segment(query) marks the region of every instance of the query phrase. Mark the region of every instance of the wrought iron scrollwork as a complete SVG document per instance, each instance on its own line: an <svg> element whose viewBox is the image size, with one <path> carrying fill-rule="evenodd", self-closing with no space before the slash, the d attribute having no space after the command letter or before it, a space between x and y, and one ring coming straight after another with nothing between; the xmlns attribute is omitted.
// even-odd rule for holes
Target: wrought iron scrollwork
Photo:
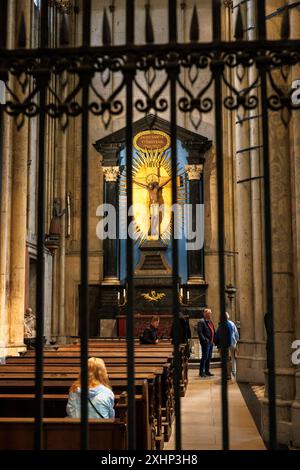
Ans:
<svg viewBox="0 0 300 470"><path fill-rule="evenodd" d="M208 52L204 52L200 54L194 53L182 58L181 61L181 65L184 71L187 71L187 78L188 84L184 84L182 74L178 78L178 83L185 95L178 100L178 106L181 111L189 114L190 120L194 128L197 130L202 121L202 113L209 113L213 108L213 101L209 93L213 83L212 63L214 55ZM196 90L199 86L199 92L193 95L193 86ZM204 77L205 83L201 85Z"/></svg>
<svg viewBox="0 0 300 470"><path fill-rule="evenodd" d="M271 111L280 111L284 125L288 124L292 111L300 107L292 102L291 72L295 66L300 64L300 46L294 44L281 50L278 44L273 47L261 47L257 49L246 44L227 43L224 51L212 45L193 44L189 49L183 45L165 46L162 50L153 44L145 48L137 46L132 54L110 46L101 51L97 48L90 48L89 53L79 49L64 55L65 51L58 49L48 55L26 50L18 56L2 54L0 76L6 85L7 97L3 109L9 114L17 118L17 125L21 128L25 117L32 117L40 114L39 95L42 86L48 89L45 113L53 118L59 119L63 128L67 127L69 118L80 115L82 111L81 96L83 74L90 74L90 90L89 109L92 114L101 117L104 127L108 127L113 116L120 115L124 110L124 101L122 93L125 88L125 75L132 72L137 94L133 107L140 113L156 115L166 111L169 107L167 90L169 83L169 68L177 66L176 79L180 92L178 99L178 109L182 112L188 114L193 128L198 129L202 121L203 114L211 112L214 106L212 91L216 75L221 76L225 91L223 99L224 106L229 110L250 110L259 106L259 99L253 89L259 86L261 70L265 71L268 77L269 89L267 105ZM238 87L251 68L257 71L252 80L245 88ZM238 80L236 84L229 78L234 71Z"/></svg>

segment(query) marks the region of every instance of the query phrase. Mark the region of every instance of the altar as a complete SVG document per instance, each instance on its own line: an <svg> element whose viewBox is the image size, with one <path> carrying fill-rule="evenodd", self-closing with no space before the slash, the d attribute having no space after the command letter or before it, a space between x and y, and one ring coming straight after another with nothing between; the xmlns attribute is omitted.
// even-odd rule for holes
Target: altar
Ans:
<svg viewBox="0 0 300 470"><path fill-rule="evenodd" d="M169 337L172 320L172 234L175 230L172 226L172 213L174 209L172 198L172 179L176 177L177 197L177 204L173 218L178 239L179 265L179 298L182 312L192 318L198 318L206 304L205 256L203 243L190 249L186 235L186 226L188 222L194 231L199 221L204 234L204 218L198 217L203 201L203 171L205 163L205 153L212 144L207 138L177 126L177 163L176 175L172 175L171 167L170 130L169 122L156 117L155 127L149 130L148 119L144 118L134 123L132 179L133 215L133 224L130 232L134 240L134 293L135 337L154 313L161 316L161 336ZM116 323L117 335L124 336L127 295L126 288L126 239L124 239L124 225L126 225L126 151L125 147L126 129L122 129L94 143L96 150L101 153L104 183L104 203L109 204L116 208L118 213L117 238L103 238L103 279L98 287L98 302L93 304L96 312L90 312L91 323L98 324L100 319L110 319ZM189 221L186 216L187 206L190 210ZM97 332L90 324L94 334Z"/></svg>

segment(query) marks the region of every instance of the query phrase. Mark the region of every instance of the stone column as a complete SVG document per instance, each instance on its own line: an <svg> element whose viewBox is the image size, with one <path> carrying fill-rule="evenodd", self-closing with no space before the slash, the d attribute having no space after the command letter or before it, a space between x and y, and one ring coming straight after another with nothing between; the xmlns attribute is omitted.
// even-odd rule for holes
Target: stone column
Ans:
<svg viewBox="0 0 300 470"><path fill-rule="evenodd" d="M2 116L3 136L2 147L2 170L1 175L2 181L1 207L0 222L0 342L7 348L9 340L9 297L10 275L10 260L11 212L12 160L13 125L13 121L11 117L3 113ZM16 4L15 0L11 0L8 4L8 18L12 19L8 21L7 30L7 47L14 47L15 37L15 26ZM12 347L10 351L6 348L6 353L13 353ZM6 99L6 94L4 91L3 100Z"/></svg>
<svg viewBox="0 0 300 470"><path fill-rule="evenodd" d="M271 193L272 237L273 287L275 350L276 384L276 401L278 436L279 444L290 444L290 427L291 404L294 397L294 371L291 365L291 346L293 338L294 309L293 276L293 239L291 213L292 209L291 198L291 179L289 131L282 123L280 113L269 112L270 163ZM268 34L270 39L279 39L280 28L282 17L273 17L268 23ZM263 404L262 413L262 431L264 439L268 439L268 402L266 393L266 398ZM273 70L274 78L279 87L286 87L287 83L283 80L280 70ZM276 0L267 13L274 11L283 4ZM267 382L267 370L266 372L266 384Z"/></svg>
<svg viewBox="0 0 300 470"><path fill-rule="evenodd" d="M11 274L10 285L10 346L17 347L23 345L24 322L25 293L26 255L26 218L27 196L27 159L28 137L28 124L26 119L23 128L18 131L14 125L13 160L12 177L13 182L12 185L11 246L10 269Z"/></svg>
<svg viewBox="0 0 300 470"><path fill-rule="evenodd" d="M52 260L52 274L53 278L52 283L52 327L51 336L56 339L59 343L64 343L66 339L66 313L65 294L66 262L66 213L60 218L61 235L58 249L54 254ZM62 210L66 208L66 195L67 149L67 132L61 132L59 128L53 129L53 131L58 143L55 149L55 156L56 164L54 170L55 180L53 184L54 197L59 197Z"/></svg>
<svg viewBox="0 0 300 470"><path fill-rule="evenodd" d="M202 177L203 173L203 164L186 165L185 170L189 183L189 198L188 202L192 208L192 231L194 232L196 229L196 213L197 209L196 204L204 204L203 197L203 181ZM187 253L188 269L188 283L193 282L191 283L198 282L204 279L204 249L195 251L190 249Z"/></svg>
<svg viewBox="0 0 300 470"><path fill-rule="evenodd" d="M255 369L255 380L260 383L264 383L264 377L263 370L266 365L265 331L264 326L265 300L264 238L263 219L264 221L263 204L264 197L263 190L263 173L262 150L260 130L260 107L249 111L250 124L249 129L249 142L251 149L250 169L251 177L251 206L252 228L252 252L253 274L253 297L254 319L254 357L252 362ZM256 24L256 15L255 2L251 1L247 3L247 14L248 40L256 40L256 29L252 27ZM249 68L249 84L254 82L257 75L257 71L256 67ZM260 92L260 88L253 89L251 94L259 97Z"/></svg>
<svg viewBox="0 0 300 470"><path fill-rule="evenodd" d="M3 131L2 166L2 185L0 223L0 310L0 342L6 346L9 339L9 284L10 275L9 270L10 248L10 244L11 204L11 173L12 151L12 118L2 114L3 122Z"/></svg>
<svg viewBox="0 0 300 470"><path fill-rule="evenodd" d="M104 267L103 271L104 275L104 282L119 282L119 268L118 270L119 262L119 243L118 239L114 240L107 238L103 241L103 246L104 260L103 258ZM120 173L120 170L118 166L106 166L102 168L105 182L104 187L104 200L106 204L110 204L116 208L117 217L116 220L118 220L118 202L119 198L118 187L118 177ZM117 228L117 234L118 232L118 226Z"/></svg>
<svg viewBox="0 0 300 470"><path fill-rule="evenodd" d="M255 371L252 366L252 362L254 354L254 334L253 275L252 227L251 180L251 165L252 151L249 138L249 121L246 114L241 111L235 114L236 122L235 140L236 152L235 158L236 168L236 251L238 252L237 259L237 303L239 311L240 323L240 340L238 356L237 379L240 381L253 381ZM234 72L234 84L237 89L242 89L248 87L248 77L246 72L243 80L239 80Z"/></svg>
<svg viewBox="0 0 300 470"><path fill-rule="evenodd" d="M225 221L225 267L226 285L231 284L236 286L237 256L235 233L235 219L236 187L235 162L233 157L235 150L235 132L236 124L235 113L227 109L223 105L223 133L224 165L224 195ZM224 8L224 38L227 42L232 40L232 22L233 18L232 11L232 1L227 1L223 0ZM236 297L230 301L227 296L227 308L233 321L239 320L239 314L237 307ZM225 72L227 80L232 81L232 77L233 71L227 69Z"/></svg>
<svg viewBox="0 0 300 470"><path fill-rule="evenodd" d="M8 347L11 354L13 354L24 349L24 322L25 300L26 257L27 199L27 176L28 154L28 120L26 117L22 127L19 131L14 121L13 126L13 141L11 159L12 157L12 191L10 239L11 250L10 255L10 280L9 303L9 340ZM24 7L25 20L29 31L30 29L30 9ZM21 8L16 9L16 21L18 25L19 23ZM20 87L15 84L15 90L16 94L21 93ZM27 40L29 46L29 37Z"/></svg>
<svg viewBox="0 0 300 470"><path fill-rule="evenodd" d="M64 340L66 335L66 317L65 312L66 308L65 295L65 287L66 249L66 240L65 236L66 232L66 213L61 220L61 231L60 256L59 264L60 274L59 304L59 329L60 341ZM63 206L65 209L66 201L66 191L67 149L67 142L66 133L63 133L61 140L61 185L60 194Z"/></svg>

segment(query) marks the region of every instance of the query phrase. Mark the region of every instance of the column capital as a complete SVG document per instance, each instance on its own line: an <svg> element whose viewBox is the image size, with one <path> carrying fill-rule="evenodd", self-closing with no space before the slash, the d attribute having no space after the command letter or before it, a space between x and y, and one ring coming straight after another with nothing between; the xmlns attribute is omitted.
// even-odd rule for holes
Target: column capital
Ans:
<svg viewBox="0 0 300 470"><path fill-rule="evenodd" d="M185 171L189 180L200 180L201 176L203 172L203 164L195 164L191 165L185 165Z"/></svg>
<svg viewBox="0 0 300 470"><path fill-rule="evenodd" d="M117 164L118 164L119 154L120 150L125 146L122 142L102 142L98 141L93 145L98 152L102 155L101 162L102 162L107 166L113 166Z"/></svg>
<svg viewBox="0 0 300 470"><path fill-rule="evenodd" d="M104 167L103 168L103 174L106 182L116 182L118 177L120 173L120 169L119 166L106 166Z"/></svg>

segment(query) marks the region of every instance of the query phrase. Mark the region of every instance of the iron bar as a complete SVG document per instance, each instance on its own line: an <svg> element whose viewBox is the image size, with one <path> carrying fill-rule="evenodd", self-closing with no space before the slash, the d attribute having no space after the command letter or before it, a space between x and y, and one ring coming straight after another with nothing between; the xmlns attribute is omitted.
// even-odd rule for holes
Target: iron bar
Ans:
<svg viewBox="0 0 300 470"><path fill-rule="evenodd" d="M257 119L262 117L262 115L260 114L255 114L257 115L253 115L238 119L235 123L236 124L242 124L244 122L249 121L253 119Z"/></svg>
<svg viewBox="0 0 300 470"><path fill-rule="evenodd" d="M267 339L268 346L267 351L268 383L269 426L269 450L275 450L277 446L276 400L275 365L274 319L273 308L273 284L272 245L271 205L270 169L269 140L269 117L267 103L267 78L266 69L262 63L260 70L261 82L262 131L263 145L263 161L264 183L264 216L265 240L266 288L268 324ZM265 5L265 1L263 0L257 9L259 38L266 39Z"/></svg>
<svg viewBox="0 0 300 470"><path fill-rule="evenodd" d="M285 5L276 9L275 11L265 17L266 20L268 20L281 14L282 13L287 9L292 9L300 5L300 1L295 1L297 2L289 3L288 3Z"/></svg>
<svg viewBox="0 0 300 470"><path fill-rule="evenodd" d="M172 301L173 311L174 333L174 389L175 411L175 449L180 451L182 446L181 437L181 413L180 390L180 365L181 363L179 345L180 338L179 337L179 294L178 256L178 229L177 225L179 217L173 210L172 215ZM169 74L170 84L170 123L171 145L171 163L172 185L172 203L176 208L177 200L177 134L176 89L177 77L179 70L178 64L175 60L170 66Z"/></svg>
<svg viewBox="0 0 300 470"><path fill-rule="evenodd" d="M129 44L104 46L77 47L44 48L30 49L6 49L0 48L0 59L13 58L18 59L47 57L49 58L58 57L67 58L82 57L88 55L91 57L105 55L113 56L119 54L123 56L127 54L158 54L162 55L170 52L170 44L162 43L164 44L127 45ZM299 40L295 39L284 39L282 40L263 40L241 41L221 41L215 42L192 42L188 44L189 47L188 52L221 52L225 53L230 52L248 52L255 56L252 51L257 51L256 56L260 56L264 52L268 51L281 52L284 50L291 50L296 51L300 49ZM181 53L187 52L187 44L181 43L174 43L172 46L172 51Z"/></svg>
<svg viewBox="0 0 300 470"><path fill-rule="evenodd" d="M180 383L180 361L179 338L179 293L178 264L178 237L176 225L178 217L173 210L172 215L172 228L171 232L172 240L172 301L173 311L174 333L174 390L175 412L175 450L181 450L181 422ZM179 67L177 55L172 54L168 66L168 72L170 87L170 121L171 155L172 191L172 205L177 205L177 120L176 85L179 72ZM177 41L177 0L169 0L168 5L168 10L169 20L168 24L169 32L169 40L172 45Z"/></svg>
<svg viewBox="0 0 300 470"><path fill-rule="evenodd" d="M134 338L134 322L133 299L133 241L127 232L126 245L126 274L127 282L126 329L127 351L128 360L127 371L128 413L128 450L136 450L136 418L135 395ZM133 200L132 195L132 167L133 123L133 83L135 72L135 63L131 55L132 54L128 54L125 74L126 88L126 175L127 201L127 231L133 222L132 207ZM134 42L134 0L126 0L126 42L129 44Z"/></svg>
<svg viewBox="0 0 300 470"><path fill-rule="evenodd" d="M1 8L0 27L0 47L2 48L6 48L7 42L7 16L8 9L7 0L3 0L1 3Z"/></svg>
<svg viewBox="0 0 300 470"><path fill-rule="evenodd" d="M224 211L224 185L223 152L223 142L222 138L223 126L223 119L222 115L223 111L222 94L222 66L218 61L218 54L216 54L216 60L213 71L215 80L214 87L215 113L215 127L216 149L217 182L218 220L218 240L219 262L219 292L220 314L220 319L221 361L221 368L222 372L221 383L222 415L222 436L223 450L229 450L229 444L228 408L227 373L227 361L228 349L226 343L227 334L226 333L226 306L225 289L226 285L225 280L225 258L223 254L225 251L225 234ZM213 0L213 38L217 43L221 38L221 0Z"/></svg>
<svg viewBox="0 0 300 470"><path fill-rule="evenodd" d="M35 450L43 450L43 415L44 411L43 404L43 375L44 363L43 359L44 337L44 318L45 296L45 264L44 251L45 229L45 154L46 114L45 110L46 102L46 88L48 80L46 72L37 78L40 92L39 97L40 108L39 121L39 135L38 139L39 143L38 152L38 191L37 214L38 225L37 232L37 262L36 305L36 344L35 367L35 378L36 382L35 395L35 417L34 440ZM47 0L41 0L41 17L40 40L41 47L46 47L48 43L48 4ZM40 67L43 67L43 60Z"/></svg>
<svg viewBox="0 0 300 470"><path fill-rule="evenodd" d="M177 0L168 0L168 18L169 38L169 42L172 43L176 43L177 39Z"/></svg>
<svg viewBox="0 0 300 470"><path fill-rule="evenodd" d="M251 177L240 180L239 180L235 183L239 184L246 183L246 182L250 182L261 179L264 179L264 176L260 175L260 176Z"/></svg>
<svg viewBox="0 0 300 470"><path fill-rule="evenodd" d="M242 149L237 150L236 153L237 154L239 154L255 150L263 148L263 145L254 145L256 146L249 147Z"/></svg>
<svg viewBox="0 0 300 470"><path fill-rule="evenodd" d="M82 99L81 140L82 150L81 161L81 240L80 263L81 272L80 291L80 304L79 313L80 317L81 371L81 424L80 428L81 438L81 450L88 450L89 444L88 413L88 348L89 326L89 310L88 287L88 220L89 174L89 154L88 150L89 120L88 102L89 96L89 81L90 77L87 69L84 69L81 74L82 86ZM83 3L83 46L88 48L90 41L91 11L91 0L85 0Z"/></svg>

